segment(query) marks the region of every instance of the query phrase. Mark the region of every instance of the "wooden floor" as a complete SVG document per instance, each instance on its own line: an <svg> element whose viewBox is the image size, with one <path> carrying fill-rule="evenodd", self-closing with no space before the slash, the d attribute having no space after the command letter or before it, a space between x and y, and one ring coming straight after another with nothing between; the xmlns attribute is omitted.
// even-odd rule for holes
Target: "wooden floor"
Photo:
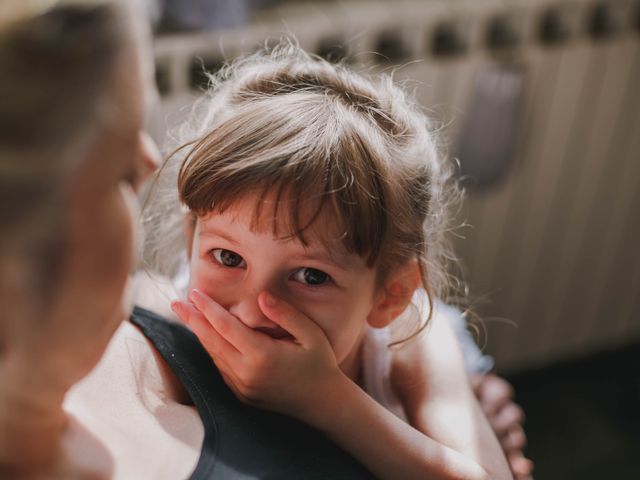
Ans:
<svg viewBox="0 0 640 480"><path fill-rule="evenodd" d="M565 363L539 370L522 373L509 378L516 391L517 400L523 407L527 415L526 430L530 442L526 454L536 462L535 478L545 480L604 480L640 480L640 344L634 344L614 351L602 352L584 359Z"/></svg>

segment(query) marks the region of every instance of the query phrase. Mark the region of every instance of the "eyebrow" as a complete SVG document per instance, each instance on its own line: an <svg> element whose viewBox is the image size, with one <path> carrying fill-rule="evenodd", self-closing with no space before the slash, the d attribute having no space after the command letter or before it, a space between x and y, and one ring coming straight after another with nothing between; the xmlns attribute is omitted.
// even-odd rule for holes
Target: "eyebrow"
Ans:
<svg viewBox="0 0 640 480"><path fill-rule="evenodd" d="M334 254L323 248L311 249L304 248L304 258L330 264L338 269L346 271L356 266L356 261L348 255L339 253Z"/></svg>
<svg viewBox="0 0 640 480"><path fill-rule="evenodd" d="M238 241L226 233L222 230L215 228L209 228L203 229L201 228L198 235L200 237L209 237L213 236L222 238L236 245L240 245Z"/></svg>
<svg viewBox="0 0 640 480"><path fill-rule="evenodd" d="M303 246L303 253L295 255L294 257L299 257L305 260L312 260L329 264L338 269L346 271L355 266L355 260L350 258L348 254L332 254L326 249L317 247L312 249ZM224 239L235 245L240 245L240 242L232 237L224 231L215 227L210 227L206 228L201 228L198 236L203 237L219 237Z"/></svg>

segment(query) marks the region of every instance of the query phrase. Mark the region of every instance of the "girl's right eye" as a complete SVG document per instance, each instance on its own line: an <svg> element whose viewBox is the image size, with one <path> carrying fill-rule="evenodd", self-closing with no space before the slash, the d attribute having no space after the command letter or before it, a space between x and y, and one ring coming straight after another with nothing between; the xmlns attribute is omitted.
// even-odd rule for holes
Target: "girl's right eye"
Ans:
<svg viewBox="0 0 640 480"><path fill-rule="evenodd" d="M211 255L212 255L216 262L226 267L235 268L241 268L246 266L246 263L242 257L236 253L232 251L218 248L211 251Z"/></svg>

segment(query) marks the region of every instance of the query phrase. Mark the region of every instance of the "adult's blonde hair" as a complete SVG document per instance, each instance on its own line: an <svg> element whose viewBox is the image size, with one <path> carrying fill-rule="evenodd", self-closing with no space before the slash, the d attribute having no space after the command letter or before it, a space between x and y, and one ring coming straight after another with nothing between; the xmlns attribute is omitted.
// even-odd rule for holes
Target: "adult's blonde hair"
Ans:
<svg viewBox="0 0 640 480"><path fill-rule="evenodd" d="M65 241L66 193L75 168L84 159L94 137L107 120L116 70L124 51L128 36L124 13L113 1L101 1L73 4L25 0L4 2L0 24L0 225L0 292L10 298L12 290L36 290L38 294L33 296L45 303L55 289L57 273L67 246Z"/></svg>
<svg viewBox="0 0 640 480"><path fill-rule="evenodd" d="M223 211L250 194L256 197L254 222L258 223L265 198L275 199L273 230L276 235L293 235L305 243L305 232L321 212L329 211L329 218L335 219L340 239L346 249L362 257L370 267L377 269L380 285L393 268L414 259L419 262L423 285L430 298L446 296L448 281L446 264L450 257L444 235L449 225L449 206L459 195L451 176L452 169L439 152L428 120L414 100L387 75L367 76L309 55L290 42L283 42L275 47L236 61L211 78L211 86L206 97L199 101L190 122L178 135L179 147L160 171L157 189L159 200L145 215L151 238L157 240L152 261L166 275L177 270L176 246L184 217L178 206L184 206L196 217L215 211ZM290 231L277 232L284 219Z"/></svg>

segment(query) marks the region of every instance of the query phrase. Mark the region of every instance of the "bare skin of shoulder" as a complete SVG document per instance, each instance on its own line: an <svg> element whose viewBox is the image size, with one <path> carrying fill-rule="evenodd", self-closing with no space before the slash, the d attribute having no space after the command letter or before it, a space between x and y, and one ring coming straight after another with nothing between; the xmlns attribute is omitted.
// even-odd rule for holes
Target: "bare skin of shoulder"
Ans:
<svg viewBox="0 0 640 480"><path fill-rule="evenodd" d="M204 433L198 414L166 365L139 330L128 322L123 322L112 339L104 356L95 369L69 392L65 400L64 407L70 419L70 426L63 441L66 459L78 470L92 473L97 478L175 479L188 477L198 460Z"/></svg>

